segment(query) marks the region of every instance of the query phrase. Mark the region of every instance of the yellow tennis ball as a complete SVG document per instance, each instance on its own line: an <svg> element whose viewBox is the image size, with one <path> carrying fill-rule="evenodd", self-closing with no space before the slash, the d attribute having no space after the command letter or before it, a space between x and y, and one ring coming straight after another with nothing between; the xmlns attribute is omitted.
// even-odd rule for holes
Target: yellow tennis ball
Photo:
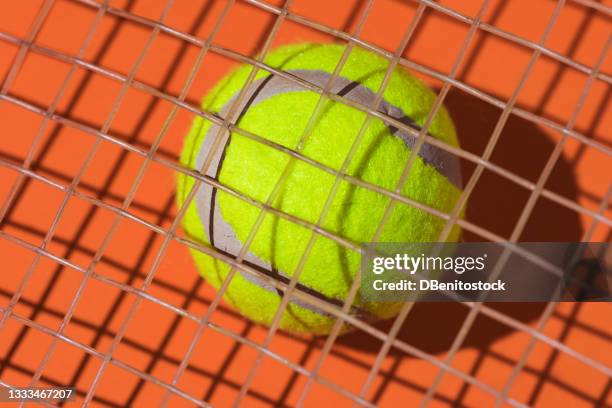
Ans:
<svg viewBox="0 0 612 408"><path fill-rule="evenodd" d="M181 158L183 164L199 172L210 154L207 174L233 190L262 203L266 202L290 159L286 153L238 133L220 132L218 126L197 116L186 139ZM296 150L319 99L319 94L287 79L260 69L239 106L236 123L238 127L291 150ZM235 196L203 183L186 211L183 227L189 237L230 256L238 255L261 210ZM415 137L374 117L368 124L347 170L348 175L393 192L410 156ZM321 301L341 306L360 267L361 255L330 238L318 235L300 274L298 289L310 293ZM244 261L274 279L289 282L298 265L312 233L311 229L269 213L261 223ZM426 144L420 149L400 194L447 213L451 211L460 193L460 177L458 159L442 149ZM327 100L301 149L302 155L330 169L340 169L366 118L366 113L343 103ZM388 196L342 180L322 225L326 231L357 243L370 242L390 201ZM314 164L297 159L272 204L274 208L311 224L317 223L336 177ZM344 51L344 46L305 43L278 48L267 56L264 63L323 88L332 74ZM397 68L389 80L378 110L416 129L425 121L436 96L420 80ZM389 64L388 60L362 49L354 48L330 91L362 105L372 106ZM253 321L270 325L280 304L282 292L259 278L238 270L224 295L225 300ZM378 238L378 242L436 242L444 225L444 220L404 203L397 203ZM292 298L280 321L281 328L294 333L328 334L336 320L316 305ZM245 64L219 82L203 100L202 108L225 117L253 68ZM358 293L350 312L365 321L389 318L398 313L400 304L367 302ZM230 270L229 265L193 249L192 254L201 273L217 289ZM428 133L450 145L457 146L455 130L447 111L442 107L432 122ZM180 207L194 184L193 178L178 174L177 199ZM219 150L210 151L217 134L221 138ZM455 227L448 240L456 240L460 231Z"/></svg>

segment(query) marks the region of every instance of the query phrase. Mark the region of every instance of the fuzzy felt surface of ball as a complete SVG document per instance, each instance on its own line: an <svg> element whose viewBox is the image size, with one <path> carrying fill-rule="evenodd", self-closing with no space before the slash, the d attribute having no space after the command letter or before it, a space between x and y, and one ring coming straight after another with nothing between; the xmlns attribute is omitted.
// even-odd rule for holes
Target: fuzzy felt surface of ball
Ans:
<svg viewBox="0 0 612 408"><path fill-rule="evenodd" d="M387 116L417 130L426 120L436 95L421 81L400 68L393 70L376 111L382 115L370 118L354 150L353 145L375 100L389 64L388 59L356 47L350 53L336 80L331 83L330 92L344 100L324 99L316 120L310 119L321 96L319 90L327 85L345 49L341 45L305 43L281 47L268 54L263 63L291 76L287 78L260 69L235 108L229 122L247 133L229 132L216 123L197 115L187 136L180 162L228 187L229 192L202 182L184 215L183 228L189 238L230 257L236 256L249 236L262 208L252 203L265 203L274 191L271 207L287 215L282 217L270 212L265 215L246 253L244 263L259 271L260 276L238 270L224 293L225 300L253 321L269 326L280 304L282 291L270 284L267 277L287 284L297 268L301 268L297 289L317 298L315 303L292 297L280 321L280 328L295 333L328 334L336 320L319 305L325 304L340 308L360 267L361 253L307 227L318 223L325 232L357 245L372 240L391 198L375 189L395 190L417 138L384 120ZM441 148L424 143L414 161L407 180L399 194L445 213L452 211L461 191L459 163L456 157ZM380 233L377 242L436 242L444 226L444 220L407 203L397 202ZM204 97L201 108L224 119L229 115L253 67L243 64L223 79ZM368 321L390 318L397 314L401 305L397 303L367 302L358 293L350 310L351 314ZM200 273L216 288L220 287L231 268L228 264L197 250L191 250ZM459 145L449 113L441 107L427 130L430 135L452 146ZM321 214L336 180L333 172L341 169L350 151L353 156L344 173L377 188L359 186L343 177L321 223ZM177 202L182 207L195 182L194 178L179 172L177 183ZM316 237L307 258L301 259L314 233ZM460 232L455 226L447 240L456 241ZM276 187L290 161L287 177ZM300 158L290 158L289 151L299 151ZM232 192L248 197L246 201Z"/></svg>

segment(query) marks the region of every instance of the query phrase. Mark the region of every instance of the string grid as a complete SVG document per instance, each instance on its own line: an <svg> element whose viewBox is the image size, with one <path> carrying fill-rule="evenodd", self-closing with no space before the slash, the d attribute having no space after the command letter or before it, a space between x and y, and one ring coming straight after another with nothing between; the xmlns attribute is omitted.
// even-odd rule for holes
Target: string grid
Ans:
<svg viewBox="0 0 612 408"><path fill-rule="evenodd" d="M610 304L495 305L471 302L440 306L407 303L394 321L373 325L348 313L360 283L356 279L342 308L329 304L297 288L300 272L317 238L328 237L349 250L363 252L363 245L322 228L339 183L347 182L391 198L375 239L396 204L416 207L446 221L439 240L445 240L454 226L460 226L468 240L504 243L510 252L520 240L610 241L612 195L610 119L606 114L612 82L610 59L612 7L592 0L543 1L548 12L537 35L521 35L518 26L500 28L505 2L491 0L475 1L471 15L455 2L371 0L339 2L335 24L316 19L317 2L240 0L202 2L156 1L45 0L13 12L20 18L0 20L1 66L0 113L8 131L0 139L0 247L6 283L0 285L0 385L5 386L75 386L77 398L65 405L136 406L314 406L317 400L355 406L390 406L409 397L414 405L476 406L480 400L492 406L546 406L567 397L585 406L612 406L612 327L600 318L610 313ZM182 138L195 115L285 154L336 177L318 222L310 223L271 207L287 176L287 169L268 199L261 203L205 175L217 142L201 170L188 169L178 161ZM259 70L269 71L321 96L309 122L315 124L324 102L331 99L367 113L367 119L342 167L336 170L239 127L230 120ZM180 228L187 206L175 208L173 179L178 171L196 180L185 201L190 202L201 185L208 184L259 208L259 218L237 257L230 257L184 235ZM398 186L389 191L346 173L368 121L381 118L417 139ZM466 172L463 192L453 212L446 214L399 194L420 148L427 143L459 157ZM273 280L242 262L265 215L272 214L302 226L313 233L297 269L288 283ZM345 52L324 88L263 63L272 46L303 37L346 44ZM418 74L437 89L437 98L422 129L416 130L377 111L391 71L398 66ZM372 107L329 92L353 47L362 47L389 59L390 65ZM284 294L270 329L252 325L223 304L222 296L237 271L266 281ZM311 304L338 319L330 336L322 339L295 337L278 330L281 315L291 298ZM254 67L226 117L200 109L199 98L228 68L241 63ZM486 41L498 41L498 48L513 47L523 60L513 72L514 81L492 88L469 74L487 56ZM443 62L425 59L414 49L436 23L462 32L454 53L449 51ZM436 112L444 104L456 120L468 109L483 123L457 123L462 148L447 145L426 133ZM216 293L196 274L186 248L196 249L231 265L231 272ZM573 76L574 101L550 113L545 110L557 91L544 91L539 103L522 97L533 92L533 77L550 80L550 89L563 85L564 76ZM565 26L568 12L584 17L570 46L562 51L548 45ZM384 43L384 15L397 7L408 10L396 38ZM423 318L448 327L443 341L410 333L422 329ZM494 200L505 185L518 198L507 206ZM81 34L72 39L68 26L79 15ZM597 40L580 39L590 24L597 27ZM566 374L577 365L588 386ZM481 365L492 360L503 373L490 374ZM578 51L586 42L593 56L587 63ZM479 131L479 141L470 141L463 128ZM352 325L356 333L340 337L342 324ZM473 201L478 210L493 216L469 216ZM534 162L524 171L521 153ZM451 311L452 325L439 312ZM468 217L460 218L462 207L468 207ZM527 253L535 263L547 262ZM301 138L307 144L309 125ZM349 371L343 379L339 367Z"/></svg>

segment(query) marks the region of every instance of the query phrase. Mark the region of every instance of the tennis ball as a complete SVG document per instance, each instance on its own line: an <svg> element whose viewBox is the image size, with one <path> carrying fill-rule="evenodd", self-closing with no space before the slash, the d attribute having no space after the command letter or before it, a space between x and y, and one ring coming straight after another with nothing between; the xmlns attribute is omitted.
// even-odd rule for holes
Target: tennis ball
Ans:
<svg viewBox="0 0 612 408"><path fill-rule="evenodd" d="M183 165L201 171L210 153L209 165L206 174L233 190L261 203L266 202L291 158L288 154L237 132L220 131L220 126L197 116L187 136L181 158ZM296 150L320 96L302 85L260 69L232 119L238 127L287 149ZM203 182L185 212L183 227L189 237L233 257L239 253L260 212L259 207ZM395 189L415 142L413 136L375 117L369 122L347 170L351 176L391 191ZM267 212L244 259L246 263L275 279L288 282L298 265L312 233L311 229ZM319 234L301 272L298 287L324 302L342 305L360 265L361 254ZM324 102L319 117L301 148L301 155L330 169L339 171L366 118L364 111L328 99ZM451 211L460 193L459 161L448 152L425 143L419 151L400 194L447 213ZM324 230L357 243L370 242L390 201L389 197L343 179L321 226ZM312 224L317 222L336 177L307 161L296 160L272 204L273 208ZM344 46L305 43L278 48L267 56L265 64L323 88L340 60ZM353 48L330 92L365 106L372 106L389 63L386 59L359 48ZM378 111L417 129L425 120L436 97L422 82L401 69L396 69L391 75ZM253 321L270 325L280 304L282 293L264 279L237 270L224 295L224 299ZM430 242L438 239L445 221L401 201L394 208L379 237L378 242ZM292 298L281 318L280 328L295 333L327 334L336 320L316 305ZM226 117L253 67L245 64L220 81L203 100L202 109ZM349 312L369 321L394 317L401 304L367 302L358 294ZM191 250L200 273L217 289L231 269L227 264L200 251ZM441 108L429 128L430 135L457 147L455 130L447 110ZM180 207L195 183L193 178L178 174L177 200ZM450 241L456 241L460 232L456 227L449 236ZM219 148L210 152L216 137L221 137Z"/></svg>

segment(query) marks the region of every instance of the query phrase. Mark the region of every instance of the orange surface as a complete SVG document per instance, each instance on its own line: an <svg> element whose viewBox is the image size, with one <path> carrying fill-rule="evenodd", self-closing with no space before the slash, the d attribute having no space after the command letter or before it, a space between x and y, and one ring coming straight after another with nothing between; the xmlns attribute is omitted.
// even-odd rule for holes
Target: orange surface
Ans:
<svg viewBox="0 0 612 408"><path fill-rule="evenodd" d="M612 406L612 381L596 369L538 341L509 395L525 404L541 407ZM113 358L170 383L195 333L196 323L148 300L142 302ZM213 330L205 330L177 387L216 406L230 406L258 354L255 350ZM479 29L458 72L457 80L505 102L511 97L534 51ZM452 366L500 391L531 337L480 315ZM573 115L588 76L543 54L537 61L516 101L519 108L564 126ZM545 188L591 211L597 211L612 181L610 155L570 138ZM97 280L90 280L64 335L105 354L136 297ZM603 365L612 366L612 322L609 304L560 304L543 332ZM13 312L53 330L58 328L82 279L82 273L43 256ZM611 16L568 0L544 46L587 67L594 67L612 32ZM47 250L86 269L117 216L74 196L69 201ZM163 242L160 234L124 217L95 271L98 275L139 288ZM535 124L512 114L490 161L535 183L561 134L550 127ZM215 294L199 277L185 247L172 240L147 293L201 317ZM507 179L485 170L468 204L468 221L508 239L530 193ZM470 26L432 9L426 12L403 55L412 62L445 75L451 71ZM392 349L366 398L383 407L417 405L439 371L434 365ZM127 195L144 158L103 140L76 190L119 208ZM67 187L95 144L94 135L52 121L46 126L32 166L34 172ZM130 73L152 29L108 14L102 20L82 60L125 76ZM39 247L62 201L63 191L30 178L0 225L2 232ZM56 106L59 115L100 130L122 86L118 81L79 67ZM15 385L28 385L53 338L10 317L0 331L0 380ZM160 33L144 59L134 79L177 97L200 49L166 33ZM107 133L146 151L164 126L173 105L132 87L127 92ZM455 304L419 304L412 310L398 337L442 359L469 309ZM74 1L56 0L33 43L75 57L93 23L97 9ZM358 394L382 344L361 332L340 338L320 371L322 377ZM67 63L30 50L7 94L45 110L56 96L71 66ZM237 0L212 43L249 56L256 56L274 21L274 14ZM491 1L482 20L528 41L539 42L556 4L547 0ZM502 110L457 89L452 89L445 102L456 122L463 149L481 155ZM147 169L128 212L167 229L175 216L173 171L154 162ZM541 196L520 240L580 240L594 219ZM266 356L243 406L294 406L307 379L291 368ZM165 389L112 364L104 372L93 399L94 406L156 406ZM0 159L21 166L43 121L41 116L0 97ZM375 1L360 36L361 40L394 52L417 10L415 1L383 0ZM41 385L74 385L79 392L73 406L81 402L102 362L62 340L43 373ZM608 148L612 148L610 83L596 79L577 116L574 130ZM365 1L294 0L289 11L337 30L352 32L365 7ZM165 22L168 27L207 39L225 5L225 1L175 1ZM36 254L0 236L0 307L6 307ZM447 373L430 406L493 406L495 397ZM43 0L3 2L0 12L0 33L25 40ZM276 334L270 350L310 370L320 357L323 340ZM185 99L192 106L236 63L209 51ZM156 154L176 161L193 114L179 108ZM266 329L253 325L223 305L213 314L213 323L260 344L265 339ZM335 37L287 19L279 28L274 45L306 40L333 41ZM166 3L161 0L110 1L111 6L157 21ZM352 406L350 399L316 382L308 397L306 406ZM545 305L515 304L494 307L533 327ZM0 36L0 79L4 82L18 52L18 45ZM0 164L0 203L4 205L18 172ZM469 18L477 15L481 1L439 1ZM591 240L610 241L610 227L600 222ZM600 71L612 76L612 52L608 51ZM443 86L439 79L416 73L435 88ZM189 401L173 395L170 406L190 406ZM475 166L464 162L465 181ZM612 218L609 202L603 216Z"/></svg>

